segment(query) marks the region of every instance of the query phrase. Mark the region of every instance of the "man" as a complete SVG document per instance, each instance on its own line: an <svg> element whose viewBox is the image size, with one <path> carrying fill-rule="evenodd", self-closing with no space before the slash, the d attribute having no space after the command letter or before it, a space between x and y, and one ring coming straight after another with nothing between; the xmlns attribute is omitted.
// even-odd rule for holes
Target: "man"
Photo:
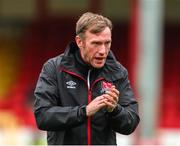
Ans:
<svg viewBox="0 0 180 146"><path fill-rule="evenodd" d="M139 123L138 109L138 105L134 97L132 89L131 89L127 71L115 58L110 50L112 25L111 21L107 18L100 15L87 12L81 16L76 25L76 33L75 42L70 43L63 54L49 60L45 63L39 77L35 91L36 98L34 108L34 112L38 128L47 131L47 139L49 145L59 144L62 145L66 144L73 145L71 144L84 145L97 145L101 144L106 145L116 145L116 132L127 135L133 132Z"/></svg>

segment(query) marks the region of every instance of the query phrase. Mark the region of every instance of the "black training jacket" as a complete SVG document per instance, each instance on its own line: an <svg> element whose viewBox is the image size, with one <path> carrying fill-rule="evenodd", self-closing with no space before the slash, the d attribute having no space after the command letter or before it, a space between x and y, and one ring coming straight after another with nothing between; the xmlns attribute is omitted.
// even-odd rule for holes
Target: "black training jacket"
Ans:
<svg viewBox="0 0 180 146"><path fill-rule="evenodd" d="M47 131L47 140L49 145L75 145L116 145L116 132L127 135L132 133L139 123L138 108L138 104L134 97L130 84L127 71L114 57L111 51L108 55L106 62L103 68L99 69L95 69L90 67L83 62L80 56L79 48L77 47L76 43L70 43L67 47L64 53L54 58L48 60L44 65L41 72L34 92L35 96L34 113L37 125L39 129ZM118 105L111 113L107 112L106 108L104 108L99 111L92 117L86 117L85 106L98 96L104 93L109 84L114 84L120 93Z"/></svg>

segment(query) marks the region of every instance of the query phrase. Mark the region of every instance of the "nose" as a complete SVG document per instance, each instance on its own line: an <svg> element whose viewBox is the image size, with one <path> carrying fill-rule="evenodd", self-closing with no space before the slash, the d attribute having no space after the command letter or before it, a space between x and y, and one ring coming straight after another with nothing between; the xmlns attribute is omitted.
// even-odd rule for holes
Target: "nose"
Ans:
<svg viewBox="0 0 180 146"><path fill-rule="evenodd" d="M104 44L102 44L99 49L99 53L102 57L106 52L106 48Z"/></svg>

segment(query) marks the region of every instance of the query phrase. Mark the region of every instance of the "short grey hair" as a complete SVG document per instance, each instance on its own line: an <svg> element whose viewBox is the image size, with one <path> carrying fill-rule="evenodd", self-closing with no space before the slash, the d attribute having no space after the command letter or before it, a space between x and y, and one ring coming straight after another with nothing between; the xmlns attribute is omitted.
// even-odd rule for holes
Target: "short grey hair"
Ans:
<svg viewBox="0 0 180 146"><path fill-rule="evenodd" d="M87 12L83 14L79 19L76 24L76 35L81 36L79 37L84 38L84 35L86 31L90 28L90 32L95 34L100 32L104 30L107 26L112 32L112 22L107 18L101 15L89 12Z"/></svg>

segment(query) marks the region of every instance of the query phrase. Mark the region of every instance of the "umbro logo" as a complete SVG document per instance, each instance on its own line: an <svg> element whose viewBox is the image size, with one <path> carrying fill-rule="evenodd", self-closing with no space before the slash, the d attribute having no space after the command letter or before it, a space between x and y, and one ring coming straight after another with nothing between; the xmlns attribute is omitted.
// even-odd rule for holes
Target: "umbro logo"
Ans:
<svg viewBox="0 0 180 146"><path fill-rule="evenodd" d="M71 81L66 82L67 86L67 88L75 89L76 87L76 82L75 82L71 80Z"/></svg>

